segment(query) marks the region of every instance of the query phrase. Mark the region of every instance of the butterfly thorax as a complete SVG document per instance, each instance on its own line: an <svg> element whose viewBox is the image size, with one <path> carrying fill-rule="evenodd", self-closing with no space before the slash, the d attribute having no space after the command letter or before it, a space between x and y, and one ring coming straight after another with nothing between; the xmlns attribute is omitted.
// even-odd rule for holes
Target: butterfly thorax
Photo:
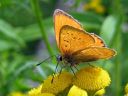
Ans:
<svg viewBox="0 0 128 96"><path fill-rule="evenodd" d="M63 56L60 56L62 55L57 56L57 61L61 62L62 60L64 63L65 64L70 64L70 66L72 66L77 64L79 63L75 61L77 60L73 60L75 59L71 57L73 56L67 54Z"/></svg>

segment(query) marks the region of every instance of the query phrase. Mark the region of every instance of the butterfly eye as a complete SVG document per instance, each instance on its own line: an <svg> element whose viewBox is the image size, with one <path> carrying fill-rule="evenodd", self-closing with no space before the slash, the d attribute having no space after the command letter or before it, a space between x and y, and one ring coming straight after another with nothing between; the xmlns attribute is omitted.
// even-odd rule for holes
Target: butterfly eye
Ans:
<svg viewBox="0 0 128 96"><path fill-rule="evenodd" d="M62 56L58 55L60 56L57 56L57 61L62 61Z"/></svg>

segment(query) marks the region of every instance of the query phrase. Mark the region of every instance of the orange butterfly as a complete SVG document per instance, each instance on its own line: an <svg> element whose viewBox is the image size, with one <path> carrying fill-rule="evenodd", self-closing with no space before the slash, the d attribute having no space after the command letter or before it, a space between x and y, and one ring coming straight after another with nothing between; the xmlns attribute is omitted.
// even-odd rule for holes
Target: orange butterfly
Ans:
<svg viewBox="0 0 128 96"><path fill-rule="evenodd" d="M54 13L54 26L56 37L57 44L59 49L61 53L61 56L58 57L59 62L64 60L67 64L70 64L70 66L73 66L81 62L85 62L94 61L101 59L108 59L114 56L116 53L115 51L111 49L106 47L105 44L102 39L98 36L92 33L87 33L82 27L80 23L71 16L65 12L59 9L56 9Z"/></svg>

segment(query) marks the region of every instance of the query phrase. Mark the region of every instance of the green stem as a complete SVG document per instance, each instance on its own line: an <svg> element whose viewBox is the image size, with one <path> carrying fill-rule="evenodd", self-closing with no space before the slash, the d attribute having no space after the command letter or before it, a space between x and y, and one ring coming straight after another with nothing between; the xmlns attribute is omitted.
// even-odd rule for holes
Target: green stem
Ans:
<svg viewBox="0 0 128 96"><path fill-rule="evenodd" d="M46 34L44 29L42 15L39 7L39 3L38 0L31 0L31 5L35 13L35 14L37 21L38 24L40 28L42 36L43 39L45 44L50 56L53 56L53 52L49 42Z"/></svg>
<svg viewBox="0 0 128 96"><path fill-rule="evenodd" d="M113 74L116 74L114 80L115 85L114 83L114 90L115 88L114 94L117 94L114 96L120 96L121 88L121 56L120 58L121 50L122 49L120 44L119 43L119 39L121 43L121 39L120 35L122 34L118 34L118 36L116 38L115 45L116 43L115 47L117 51L117 55L118 54L115 58L115 73Z"/></svg>
<svg viewBox="0 0 128 96"><path fill-rule="evenodd" d="M121 31L121 26L123 22L123 15L121 9L120 0L114 0L113 3L113 12L116 18L117 16L118 20L116 28L116 31L114 37L116 38L113 39L114 43L113 41L112 46L114 46L114 48L115 48L117 52L117 56L115 58L115 73L113 73L117 75L114 77L114 84L115 82L114 87L114 92L115 96L120 96L121 90L121 59L120 55L122 50L122 46L121 41L122 41L121 34L122 29Z"/></svg>

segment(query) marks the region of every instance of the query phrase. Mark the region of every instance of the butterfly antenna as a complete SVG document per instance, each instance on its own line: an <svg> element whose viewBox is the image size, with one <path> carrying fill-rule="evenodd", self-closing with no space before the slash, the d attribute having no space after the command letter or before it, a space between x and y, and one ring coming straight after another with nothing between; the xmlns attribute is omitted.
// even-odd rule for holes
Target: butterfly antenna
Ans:
<svg viewBox="0 0 128 96"><path fill-rule="evenodd" d="M49 59L55 56L54 54L53 56L51 56L49 57L37 64L35 65L38 66L40 65Z"/></svg>

